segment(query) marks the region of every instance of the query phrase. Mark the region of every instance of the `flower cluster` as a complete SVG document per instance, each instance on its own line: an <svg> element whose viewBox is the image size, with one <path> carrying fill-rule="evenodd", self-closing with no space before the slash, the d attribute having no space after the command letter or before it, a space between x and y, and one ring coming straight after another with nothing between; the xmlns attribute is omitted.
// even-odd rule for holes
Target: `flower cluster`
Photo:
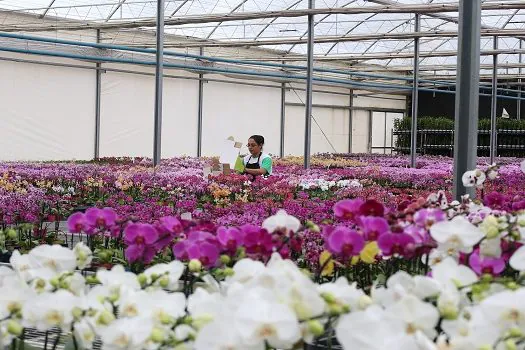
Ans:
<svg viewBox="0 0 525 350"><path fill-rule="evenodd" d="M293 349L304 343L314 343L318 337L335 330L336 339L344 349L452 349L519 348L525 339L525 329L522 322L525 312L521 306L525 291L522 278L495 278L486 274L480 276L453 256L449 256L432 265L428 275L412 275L400 270L383 283L378 280L369 291L361 289L345 277L326 283L316 284L292 261L273 253L266 264L249 258L240 259L233 266L222 269L222 278L196 269L192 260L187 264L177 261L153 265L136 275L117 264L111 270L101 269L86 277L78 271L89 265L92 258L91 250L80 242L73 250L56 245L42 245L23 255L16 251L11 258L11 268L0 267L0 343L4 346L17 341L24 342L24 329L33 328L45 332L58 328L71 336L76 349L89 349L98 338L107 349L254 349ZM281 213L267 221L268 228L296 230L299 223ZM510 264L516 271L525 272L525 251L521 248L510 257ZM443 229L444 220L430 225L430 231ZM235 240L235 234L226 232L223 236ZM470 234L463 244L474 239Z"/></svg>

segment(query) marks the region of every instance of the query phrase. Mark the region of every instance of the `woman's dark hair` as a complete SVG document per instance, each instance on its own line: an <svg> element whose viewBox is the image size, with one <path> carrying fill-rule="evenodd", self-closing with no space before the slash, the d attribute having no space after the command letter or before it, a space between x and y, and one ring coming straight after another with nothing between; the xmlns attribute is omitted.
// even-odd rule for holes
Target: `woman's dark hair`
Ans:
<svg viewBox="0 0 525 350"><path fill-rule="evenodd" d="M263 136L259 135L253 135L249 137L249 139L253 139L257 144L257 145L261 146L265 144L264 143L265 141Z"/></svg>

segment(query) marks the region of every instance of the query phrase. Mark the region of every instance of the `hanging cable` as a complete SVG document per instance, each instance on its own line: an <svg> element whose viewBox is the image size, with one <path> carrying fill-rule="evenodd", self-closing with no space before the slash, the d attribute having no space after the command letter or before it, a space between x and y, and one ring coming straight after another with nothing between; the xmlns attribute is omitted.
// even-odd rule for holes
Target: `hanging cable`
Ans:
<svg viewBox="0 0 525 350"><path fill-rule="evenodd" d="M317 121L312 112L311 117L315 123L318 127L321 132L332 149L333 149L334 153L338 153L337 151L325 133ZM291 83L288 83L290 87L294 92L299 100L300 100L301 104L305 104Z"/></svg>

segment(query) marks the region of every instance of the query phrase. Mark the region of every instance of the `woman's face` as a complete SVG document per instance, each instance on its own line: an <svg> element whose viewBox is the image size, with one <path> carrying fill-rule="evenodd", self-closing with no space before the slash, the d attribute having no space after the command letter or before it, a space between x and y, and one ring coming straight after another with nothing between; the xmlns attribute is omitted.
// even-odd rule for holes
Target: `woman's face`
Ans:
<svg viewBox="0 0 525 350"><path fill-rule="evenodd" d="M256 143L254 139L250 138L248 141L248 144L247 144L249 152L254 156L258 156L261 152L262 147Z"/></svg>

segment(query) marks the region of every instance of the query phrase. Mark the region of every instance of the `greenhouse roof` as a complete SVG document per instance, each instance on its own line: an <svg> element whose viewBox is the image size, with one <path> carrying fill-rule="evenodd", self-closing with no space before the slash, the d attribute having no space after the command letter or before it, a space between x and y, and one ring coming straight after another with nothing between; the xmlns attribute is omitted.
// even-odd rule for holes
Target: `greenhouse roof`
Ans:
<svg viewBox="0 0 525 350"><path fill-rule="evenodd" d="M351 64L365 63L377 70L410 71L413 64L414 24L416 12L421 15L420 65L425 74L434 74L438 76L455 75L457 53L458 1L431 0L315 0L315 7L315 57L319 60L336 60ZM263 58L277 60L300 59L306 52L308 0L165 0L166 32L189 39L183 42L167 37L165 47L248 47L255 46L273 50L274 56ZM35 15L25 18L18 23L0 23L0 32L31 32L61 30L99 29L105 33L104 42L110 43L121 34L119 44L155 47L154 38L148 43L134 41L134 36L129 34L131 29L155 30L156 0L0 0L0 7L3 13L22 13ZM520 46L520 38L525 38L521 33L525 26L525 1L507 0L490 1L486 0L482 3L481 74L490 74L494 52L498 54L500 74L516 75L521 72L520 53L525 52ZM494 50L494 36L499 37L497 50ZM215 50L214 55L221 56L220 50Z"/></svg>

